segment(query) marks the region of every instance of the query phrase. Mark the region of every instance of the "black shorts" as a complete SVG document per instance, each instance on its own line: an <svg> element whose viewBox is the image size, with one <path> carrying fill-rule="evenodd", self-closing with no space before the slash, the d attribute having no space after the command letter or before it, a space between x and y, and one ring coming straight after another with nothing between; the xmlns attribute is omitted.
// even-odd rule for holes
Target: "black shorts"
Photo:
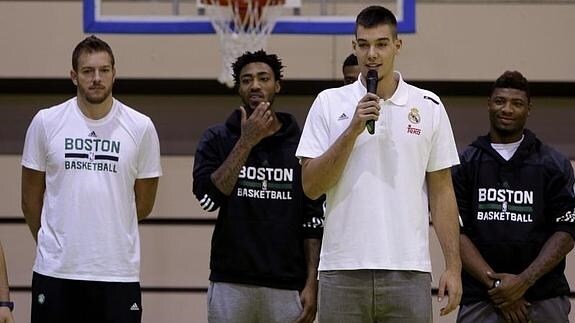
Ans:
<svg viewBox="0 0 575 323"><path fill-rule="evenodd" d="M89 281L62 279L45 276L34 272L32 284L31 323L140 323L142 314L140 283L107 282Z"/></svg>

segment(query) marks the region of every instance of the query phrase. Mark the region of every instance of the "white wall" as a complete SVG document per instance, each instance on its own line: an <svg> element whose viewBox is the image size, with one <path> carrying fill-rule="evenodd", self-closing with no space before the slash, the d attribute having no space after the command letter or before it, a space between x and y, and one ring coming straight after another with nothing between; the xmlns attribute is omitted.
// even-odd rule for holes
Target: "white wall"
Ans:
<svg viewBox="0 0 575 323"><path fill-rule="evenodd" d="M408 79L429 80L492 80L507 69L520 69L531 81L575 81L575 65L571 60L575 55L575 44L572 32L575 28L575 4L518 4L474 3L462 4L425 2L417 5L417 33L403 36L404 44L398 65ZM0 77L56 78L67 77L73 48L84 36L82 29L82 9L80 1L0 1L0 37L2 41ZM220 70L219 44L216 35L124 35L100 35L111 44L117 57L119 76L133 78L216 78ZM351 50L351 36L327 36L273 35L269 42L269 50L278 53L287 65L286 78L291 79L325 79L340 78L340 65ZM354 15L368 3L346 4L339 1L330 6L330 11L342 15ZM317 3L304 5L303 12L317 14ZM121 2L115 10L137 10Z"/></svg>

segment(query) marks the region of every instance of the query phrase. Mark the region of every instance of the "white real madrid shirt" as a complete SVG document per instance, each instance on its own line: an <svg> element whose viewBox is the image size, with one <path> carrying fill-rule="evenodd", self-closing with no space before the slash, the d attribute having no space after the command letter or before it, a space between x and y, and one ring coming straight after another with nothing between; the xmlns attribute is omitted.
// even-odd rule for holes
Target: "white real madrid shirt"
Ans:
<svg viewBox="0 0 575 323"><path fill-rule="evenodd" d="M161 176L159 141L152 121L146 116L114 100L112 109L104 119L92 120L84 117L74 98L57 106L39 111L31 123L27 132L22 161L22 166L46 173L46 188L42 212L34 271L51 277L92 281L139 282L140 248L134 189L135 179L157 177Z"/></svg>
<svg viewBox="0 0 575 323"><path fill-rule="evenodd" d="M459 159L447 113L439 98L431 92L414 87L404 82L400 74L395 72L399 87L390 99L380 101L380 116L375 125L375 134L371 135L365 130L357 139L342 175L334 187L327 192L327 207L319 270L377 269L431 271L428 242L429 220L426 173L448 168L459 163ZM366 89L359 80L355 83L321 92L315 100L308 114L296 155L300 157L315 158L323 154L337 139L349 125L359 100L366 94Z"/></svg>

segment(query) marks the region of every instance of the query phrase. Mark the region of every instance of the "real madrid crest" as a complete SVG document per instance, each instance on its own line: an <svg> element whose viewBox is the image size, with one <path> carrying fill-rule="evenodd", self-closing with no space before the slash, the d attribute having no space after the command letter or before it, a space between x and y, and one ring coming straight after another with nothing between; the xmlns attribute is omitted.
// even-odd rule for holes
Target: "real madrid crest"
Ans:
<svg viewBox="0 0 575 323"><path fill-rule="evenodd" d="M411 123L416 124L420 123L421 119L421 117L417 108L412 108L409 113L408 115L408 119Z"/></svg>

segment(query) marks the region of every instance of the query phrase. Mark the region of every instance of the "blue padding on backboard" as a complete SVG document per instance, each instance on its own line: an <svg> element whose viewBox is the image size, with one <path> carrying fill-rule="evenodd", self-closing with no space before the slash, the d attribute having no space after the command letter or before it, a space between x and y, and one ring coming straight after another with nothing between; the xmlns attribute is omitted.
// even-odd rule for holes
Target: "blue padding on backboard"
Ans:
<svg viewBox="0 0 575 323"><path fill-rule="evenodd" d="M154 19L150 17L140 19L133 17L119 17L109 16L101 17L96 10L96 0L83 0L84 33L115 33L138 34L206 34L215 32L208 17L202 17L195 19L185 19L175 18L171 20L167 17ZM333 19L327 16L315 17L280 17L273 30L273 34L353 34L355 26L355 17L337 17ZM415 0L403 0L403 20L398 23L398 33L415 33L416 29L415 22Z"/></svg>

